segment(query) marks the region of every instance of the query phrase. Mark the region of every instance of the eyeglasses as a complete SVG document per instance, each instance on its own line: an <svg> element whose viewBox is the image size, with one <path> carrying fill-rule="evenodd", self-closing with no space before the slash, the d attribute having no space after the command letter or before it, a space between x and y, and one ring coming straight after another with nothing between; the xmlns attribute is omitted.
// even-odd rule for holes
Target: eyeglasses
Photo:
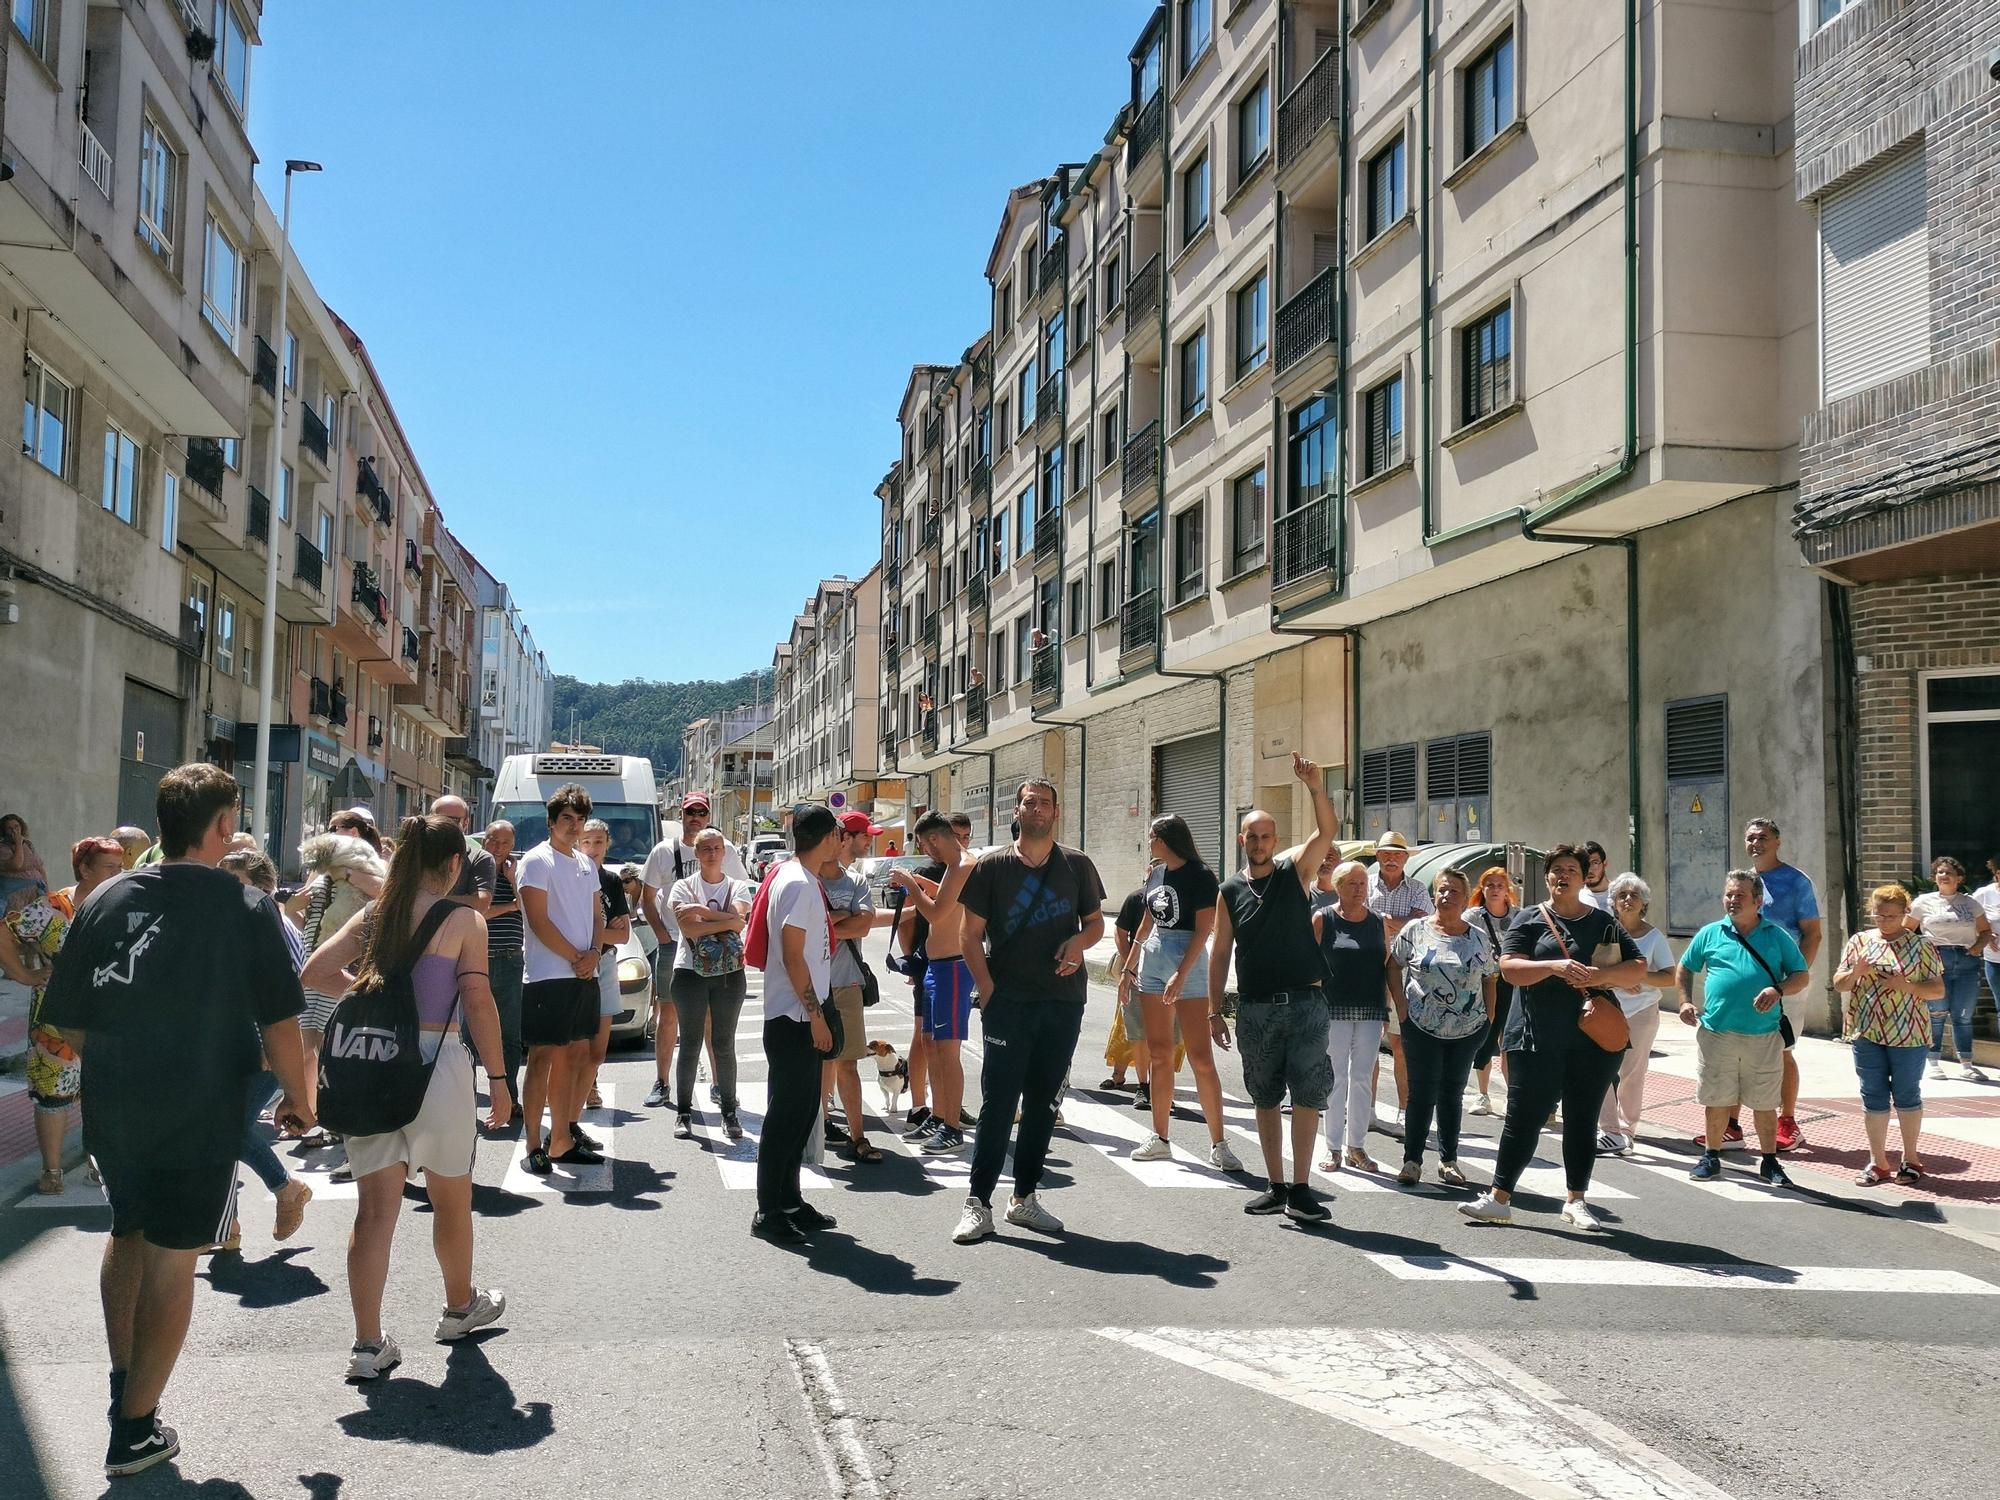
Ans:
<svg viewBox="0 0 2000 1500"><path fill-rule="evenodd" d="M1633 891L1619 892L1611 898L1617 903L1637 902L1641 900L1640 893Z"/></svg>

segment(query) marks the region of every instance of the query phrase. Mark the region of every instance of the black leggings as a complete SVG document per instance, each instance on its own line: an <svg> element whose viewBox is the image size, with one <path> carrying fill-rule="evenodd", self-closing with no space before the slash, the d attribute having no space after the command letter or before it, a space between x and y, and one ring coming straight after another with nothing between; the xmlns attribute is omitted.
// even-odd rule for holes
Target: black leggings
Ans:
<svg viewBox="0 0 2000 1500"><path fill-rule="evenodd" d="M1452 1040L1439 1039L1408 1019L1400 1027L1408 1084L1402 1158L1407 1163L1421 1163L1434 1115L1441 1158L1445 1162L1456 1162L1464 1092L1483 1033Z"/></svg>
<svg viewBox="0 0 2000 1500"><path fill-rule="evenodd" d="M1588 1190L1594 1165L1600 1110L1605 1094L1616 1075L1622 1055L1588 1044L1554 1051L1509 1051L1507 1113L1498 1147L1493 1187L1510 1193L1534 1155L1541 1130L1559 1101L1562 1107L1563 1157L1567 1189L1578 1194Z"/></svg>

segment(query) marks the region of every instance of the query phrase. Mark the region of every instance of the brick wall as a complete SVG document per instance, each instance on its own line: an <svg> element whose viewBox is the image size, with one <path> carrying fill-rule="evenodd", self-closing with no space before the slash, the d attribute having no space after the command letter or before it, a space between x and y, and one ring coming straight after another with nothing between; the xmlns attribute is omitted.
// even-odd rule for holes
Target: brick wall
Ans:
<svg viewBox="0 0 2000 1500"><path fill-rule="evenodd" d="M1858 874L1862 890L1887 881L1903 881L1918 872L1922 840L1919 674L1927 671L2000 666L2000 573L1975 573L1855 587L1851 598L1857 671L1859 841Z"/></svg>

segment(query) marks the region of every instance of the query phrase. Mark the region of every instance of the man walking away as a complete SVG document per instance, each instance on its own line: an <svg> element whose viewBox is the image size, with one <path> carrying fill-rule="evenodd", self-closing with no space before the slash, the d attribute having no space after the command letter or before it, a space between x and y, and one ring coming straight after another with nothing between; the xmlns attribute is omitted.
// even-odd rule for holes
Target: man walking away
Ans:
<svg viewBox="0 0 2000 1500"><path fill-rule="evenodd" d="M990 1198L1000 1176L1018 1105L1021 1120L1014 1146L1014 1191L1005 1215L1007 1222L1053 1235L1064 1226L1039 1203L1037 1190L1087 998L1084 954L1104 936L1103 885L1086 855L1055 843L1059 793L1051 782L1037 778L1022 782L1014 809L1018 830L1011 845L984 854L965 879L960 895L963 956L972 976L985 1036L979 1113L969 1194L952 1240L967 1245L994 1233Z"/></svg>
<svg viewBox="0 0 2000 1500"><path fill-rule="evenodd" d="M528 1048L524 1117L525 1167L532 1175L549 1176L554 1164L595 1165L604 1158L574 1138L571 1124L580 1112L579 1085L599 1023L599 993L596 977L605 924L597 868L577 846L593 808L587 791L573 783L561 786L545 806L549 837L521 858L516 881L525 921L525 983L523 993L523 1038ZM545 1100L550 1112L545 1150L542 1137L542 1108Z"/></svg>
<svg viewBox="0 0 2000 1500"><path fill-rule="evenodd" d="M768 942L763 997L768 1106L757 1156L757 1208L751 1223L751 1234L778 1243L803 1243L811 1230L833 1227L836 1220L804 1203L800 1182L803 1157L820 1108L823 1056L832 1049L832 1034L824 1012L831 1003L832 916L820 881L840 875L841 838L832 810L817 804L800 808L792 822L794 857L770 876L763 915Z"/></svg>
<svg viewBox="0 0 2000 1500"><path fill-rule="evenodd" d="M205 763L169 771L159 785L156 807L164 860L106 885L80 910L46 992L44 1017L86 1050L83 1087L86 1145L98 1164L113 1217L100 1280L111 1365L107 1477L137 1473L178 1453L178 1434L158 1420L157 1408L188 1330L197 1253L225 1236L234 1214L236 1163L246 1091L260 1069L257 1037L284 1094L276 1118L301 1130L314 1124L305 1100L303 1053L297 1018L305 1001L273 899L216 867L232 842L240 790L230 774Z"/></svg>
<svg viewBox="0 0 2000 1500"><path fill-rule="evenodd" d="M1323 1223L1331 1214L1307 1182L1319 1121L1331 1090L1332 1066L1328 1051L1331 1010L1322 982L1325 968L1314 932L1309 888L1333 844L1338 824L1318 764L1294 753L1293 773L1312 795L1316 830L1295 861L1275 856L1280 835L1273 815L1260 809L1245 815L1238 835L1246 865L1222 883L1210 961L1209 1014L1213 1040L1227 1048L1230 1036L1222 1008L1233 950L1236 958L1243 1074L1252 1101L1269 1188L1245 1204L1247 1214L1284 1214L1302 1223ZM1291 1097L1292 1175L1284 1172L1282 1106L1288 1090Z"/></svg>

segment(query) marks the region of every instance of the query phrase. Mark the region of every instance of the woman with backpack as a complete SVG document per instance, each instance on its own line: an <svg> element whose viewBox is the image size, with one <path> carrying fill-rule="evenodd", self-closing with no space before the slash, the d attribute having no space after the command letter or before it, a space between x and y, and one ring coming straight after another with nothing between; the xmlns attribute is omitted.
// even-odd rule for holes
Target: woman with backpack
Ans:
<svg viewBox="0 0 2000 1500"><path fill-rule="evenodd" d="M434 1336L449 1342L498 1319L506 1308L504 1292L476 1288L472 1278L472 1164L477 1135L473 1067L455 1024L462 1008L488 1077L492 1103L487 1128L498 1129L511 1117L496 1010L488 980L484 918L448 899L467 849L455 819L432 815L404 820L382 895L321 945L305 968L304 981L315 988L349 991L329 1020L322 1057L321 1103L338 1119L365 1119L379 1128L343 1132L360 1199L347 1253L356 1336L347 1373L351 1381L373 1380L400 1363L400 1349L381 1327L381 1307L394 1231L407 1175L422 1170L433 1215L432 1237L447 1296ZM415 1072L403 1043L414 1035L423 1068Z"/></svg>

